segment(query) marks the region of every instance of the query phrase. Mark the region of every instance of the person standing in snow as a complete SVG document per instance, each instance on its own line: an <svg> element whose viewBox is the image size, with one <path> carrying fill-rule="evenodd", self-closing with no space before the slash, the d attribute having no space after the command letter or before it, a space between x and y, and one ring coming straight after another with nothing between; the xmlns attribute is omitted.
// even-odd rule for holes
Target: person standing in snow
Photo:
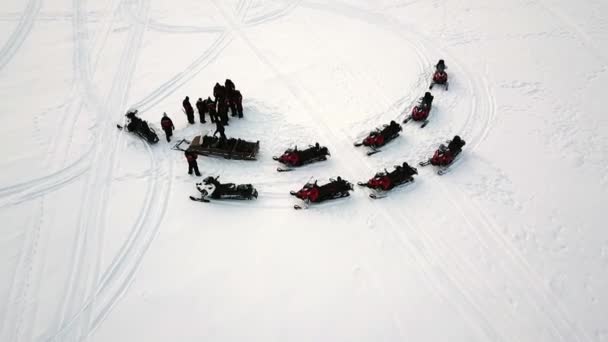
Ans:
<svg viewBox="0 0 608 342"><path fill-rule="evenodd" d="M217 105L218 109L218 114L223 126L229 125L228 120L229 101L226 97L222 97Z"/></svg>
<svg viewBox="0 0 608 342"><path fill-rule="evenodd" d="M192 176L193 170L196 176L201 176L201 175L198 168L197 159L197 154L193 153L194 152L185 151L185 156L188 162L189 169L188 170L188 174Z"/></svg>
<svg viewBox="0 0 608 342"><path fill-rule="evenodd" d="M183 101L183 107L188 119L188 121L190 124L194 124L195 123L194 118L194 110L192 106L189 101L189 97L187 95Z"/></svg>
<svg viewBox="0 0 608 342"><path fill-rule="evenodd" d="M242 96L240 92L241 91L235 90L231 93L230 100L230 105L231 115L233 116L237 116L237 114L239 118L243 118Z"/></svg>
<svg viewBox="0 0 608 342"><path fill-rule="evenodd" d="M209 97L204 101L207 111L209 112L209 116L212 124L219 120L217 116L216 105L214 101Z"/></svg>
<svg viewBox="0 0 608 342"><path fill-rule="evenodd" d="M167 142L170 142L170 139L175 128L173 123L166 113L163 113L163 117L161 119L161 126L166 135Z"/></svg>
<svg viewBox="0 0 608 342"><path fill-rule="evenodd" d="M213 94L215 98L215 103L219 105L220 101L225 97L225 93L226 91L225 87L221 85L218 83L217 82L213 89ZM218 110L219 112L219 107Z"/></svg>
<svg viewBox="0 0 608 342"><path fill-rule="evenodd" d="M204 101L200 98L199 98L196 103L196 106L199 114L200 122L202 123L206 123L205 118L205 114L207 110L207 107L205 101Z"/></svg>

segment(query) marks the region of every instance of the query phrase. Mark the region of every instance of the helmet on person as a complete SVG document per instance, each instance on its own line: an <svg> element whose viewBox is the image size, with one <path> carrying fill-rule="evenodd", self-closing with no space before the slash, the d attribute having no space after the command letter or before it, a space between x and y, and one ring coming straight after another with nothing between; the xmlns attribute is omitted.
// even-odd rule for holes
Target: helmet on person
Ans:
<svg viewBox="0 0 608 342"><path fill-rule="evenodd" d="M163 114L163 117L168 117L167 113L165 111Z"/></svg>

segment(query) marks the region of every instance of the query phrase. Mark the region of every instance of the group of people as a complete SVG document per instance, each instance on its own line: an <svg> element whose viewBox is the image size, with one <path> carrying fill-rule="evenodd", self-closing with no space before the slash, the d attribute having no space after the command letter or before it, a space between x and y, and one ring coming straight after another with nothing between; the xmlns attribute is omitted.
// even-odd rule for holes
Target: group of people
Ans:
<svg viewBox="0 0 608 342"><path fill-rule="evenodd" d="M229 125L229 119L228 112L230 111L232 117L243 118L242 95L239 90L236 90L235 85L232 80L226 79L225 84L221 86L218 82L214 87L213 92L214 100L209 97L206 99L199 98L195 104L198 112L201 123L207 123L206 114L209 114L209 121L216 124L216 129L213 136L220 135L221 142L227 140L224 126ZM173 121L165 112L161 119L161 126L165 134L167 142L170 142L175 128ZM200 175L197 163L197 154L185 151L185 156L188 162L189 168L188 174ZM187 95L182 103L184 111L190 124L195 124L194 109ZM139 123L138 118L131 118L131 124L135 125Z"/></svg>
<svg viewBox="0 0 608 342"><path fill-rule="evenodd" d="M234 82L227 78L224 85L216 83L213 89L214 100L209 97L206 99L199 98L195 103L201 123L206 123L206 115L208 112L211 123L216 123L224 126L228 125L229 118L228 113L230 111L232 117L236 117L243 118L242 95L240 91L236 90ZM187 95L182 104L189 123L195 124L194 109Z"/></svg>

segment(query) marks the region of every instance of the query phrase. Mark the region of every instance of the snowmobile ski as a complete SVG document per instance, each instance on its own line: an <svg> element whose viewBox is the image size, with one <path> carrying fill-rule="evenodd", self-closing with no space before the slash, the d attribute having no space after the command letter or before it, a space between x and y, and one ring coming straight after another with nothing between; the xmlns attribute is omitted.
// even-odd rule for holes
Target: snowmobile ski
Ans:
<svg viewBox="0 0 608 342"><path fill-rule="evenodd" d="M193 201L203 202L207 203L211 202L207 199L203 198L197 198L193 196L189 196L189 198Z"/></svg>
<svg viewBox="0 0 608 342"><path fill-rule="evenodd" d="M372 193L370 195L369 193L369 197L373 199L381 199L386 197L387 196L386 194Z"/></svg>
<svg viewBox="0 0 608 342"><path fill-rule="evenodd" d="M276 161L278 161L280 158L277 156L273 156L272 159Z"/></svg>
<svg viewBox="0 0 608 342"><path fill-rule="evenodd" d="M357 185L362 186L367 186L367 182L358 182Z"/></svg>
<svg viewBox="0 0 608 342"><path fill-rule="evenodd" d="M423 167L431 164L431 160L429 159L430 160L423 161L419 163L419 166Z"/></svg>
<svg viewBox="0 0 608 342"><path fill-rule="evenodd" d="M424 128L429 122L428 118L427 120L424 120L421 126L420 127L420 128Z"/></svg>
<svg viewBox="0 0 608 342"><path fill-rule="evenodd" d="M367 152L367 156L369 156L373 155L382 151L382 150L377 149L373 149L372 151Z"/></svg>
<svg viewBox="0 0 608 342"><path fill-rule="evenodd" d="M403 121L404 124L409 122L412 118L411 114L410 116L409 114Z"/></svg>
<svg viewBox="0 0 608 342"><path fill-rule="evenodd" d="M355 147L359 147L363 145L363 142L355 142L354 145Z"/></svg>
<svg viewBox="0 0 608 342"><path fill-rule="evenodd" d="M285 167L277 167L277 172L289 172L295 170L295 168Z"/></svg>

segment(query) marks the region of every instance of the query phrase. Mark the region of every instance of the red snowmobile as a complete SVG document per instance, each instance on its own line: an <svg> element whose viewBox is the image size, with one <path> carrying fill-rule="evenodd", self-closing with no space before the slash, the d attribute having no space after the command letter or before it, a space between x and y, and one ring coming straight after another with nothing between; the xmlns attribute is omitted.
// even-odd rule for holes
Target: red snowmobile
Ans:
<svg viewBox="0 0 608 342"><path fill-rule="evenodd" d="M437 173L441 175L445 174L450 166L452 165L457 156L461 153L462 149L466 142L457 135L452 139L447 141L448 145L447 147L442 143L439 148L429 160L418 163L421 166L425 166L431 164L440 168Z"/></svg>
<svg viewBox="0 0 608 342"><path fill-rule="evenodd" d="M402 127L394 121L391 121L389 125L384 125L382 128L378 128L373 131L361 142L357 142L353 145L357 147L364 145L373 149L366 154L371 155L380 152L377 148L382 146L394 139L398 136L400 131L402 131Z"/></svg>
<svg viewBox="0 0 608 342"><path fill-rule="evenodd" d="M359 182L358 185L367 187L374 190L383 191L388 191L392 189L396 186L414 181L413 176L418 173L416 168L411 167L405 162L401 165L396 165L394 170L389 173L386 169L382 172L376 173L373 178L372 178L366 182ZM370 194L370 197L375 199L383 197L376 194Z"/></svg>
<svg viewBox="0 0 608 342"><path fill-rule="evenodd" d="M339 177L336 179L330 179L329 183L319 186L316 181L306 183L302 189L298 191L291 191L290 194L304 201L307 208L310 203L319 203L328 200L350 196L349 191L354 190L351 183ZM302 209L302 207L298 205L294 205L294 209Z"/></svg>
<svg viewBox="0 0 608 342"><path fill-rule="evenodd" d="M330 154L327 148L316 143L314 146L310 146L304 150L298 150L297 147L288 149L279 157L273 155L273 159L285 164L288 168L277 168L277 171L281 172L286 171L291 171L294 167L298 167L304 165L320 161L326 160Z"/></svg>
<svg viewBox="0 0 608 342"><path fill-rule="evenodd" d="M446 91L447 91L449 86L448 79L448 75L445 71L447 68L443 59L440 59L435 67L436 67L436 70L433 75L431 84L429 88L430 89L432 89L435 84L443 85L444 86Z"/></svg>
<svg viewBox="0 0 608 342"><path fill-rule="evenodd" d="M420 100L419 104L415 106L412 110L410 115L405 118L403 122L404 124L412 120L419 122L422 121L421 128L424 128L428 123L428 117L432 107L432 102L434 98L430 92L426 92L424 96Z"/></svg>

